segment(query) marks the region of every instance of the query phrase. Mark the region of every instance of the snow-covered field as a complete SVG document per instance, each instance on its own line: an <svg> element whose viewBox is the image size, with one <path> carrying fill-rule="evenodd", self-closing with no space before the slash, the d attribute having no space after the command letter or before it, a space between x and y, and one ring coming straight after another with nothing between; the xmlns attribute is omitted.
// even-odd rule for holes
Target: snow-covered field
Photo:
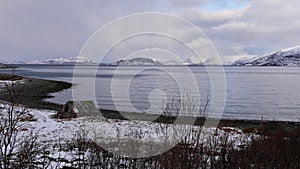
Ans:
<svg viewBox="0 0 300 169"><path fill-rule="evenodd" d="M229 138L234 141L237 146L243 144L238 141L241 138L249 139L249 134L243 133L241 129L231 127L215 128L211 128L187 125L175 125L169 124L169 125L152 122L140 121L130 121L110 119L95 118L85 117L69 119L60 119L50 118L57 112L49 110L45 110L29 109L30 114L32 114L37 121L29 122L29 126L38 130L44 141L54 142L60 140L68 141L73 139L76 132L84 130L88 133L89 139L95 139L95 133L97 137L97 139L101 137L104 144L117 139L125 139L129 138L133 140L146 143L147 142L152 142L161 143L165 141L166 135L170 140L170 137L175 135L182 136L188 131L195 131L200 130L202 135L201 139L205 140L212 135L225 136L223 135L228 134ZM167 131L170 135L166 134Z"/></svg>
<svg viewBox="0 0 300 169"><path fill-rule="evenodd" d="M137 157L147 157L163 153L177 144L181 140L186 137L191 139L195 138L195 134L201 132L200 140L205 146L212 137L217 137L219 138L226 137L233 143L236 148L248 141L255 135L251 134L245 134L238 128L225 127L220 129L186 125L163 124L143 121L128 121L107 119L91 117L83 117L71 119L56 119L51 117L57 112L49 110L27 109L28 113L32 115L34 120L32 121L20 122L25 124L27 130L22 130L22 132L28 132L33 130L38 131L38 142L43 144L50 148L54 152L50 152L49 156L54 159L62 157L68 161L72 161L74 150L62 152L58 150L58 146L70 143L77 138L73 137L79 133L86 133L87 139L91 140L103 148L110 151L128 156ZM3 114L6 106L0 103L0 105ZM69 164L66 163L60 163L61 166ZM22 109L20 106L16 109Z"/></svg>
<svg viewBox="0 0 300 169"><path fill-rule="evenodd" d="M0 88L2 88L8 86L12 84L23 84L26 82L23 80L18 80L14 81L8 80L0 80Z"/></svg>

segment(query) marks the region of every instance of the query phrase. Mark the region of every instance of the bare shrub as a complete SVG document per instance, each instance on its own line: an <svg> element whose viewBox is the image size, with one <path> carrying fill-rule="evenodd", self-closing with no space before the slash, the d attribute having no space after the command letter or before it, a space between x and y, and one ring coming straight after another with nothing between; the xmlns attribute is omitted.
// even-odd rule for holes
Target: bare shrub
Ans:
<svg viewBox="0 0 300 169"><path fill-rule="evenodd" d="M287 132L285 129L281 129L274 131L272 135L264 137L260 137L256 139L249 143L249 145L244 148L240 150L234 150L230 152L229 156L230 166L237 168L300 168L300 151L299 153L300 145L300 131L299 127Z"/></svg>
<svg viewBox="0 0 300 169"><path fill-rule="evenodd" d="M177 100L173 98L168 101L163 101L162 107L163 115L168 117L173 116L173 117L184 116L191 117L206 118L207 116L207 110L210 103L209 92L207 92L207 96L205 102L205 104L201 108L198 102L197 98L193 97L191 93L187 91L186 91L184 96L182 98Z"/></svg>
<svg viewBox="0 0 300 169"><path fill-rule="evenodd" d="M27 108L21 107L17 107L18 104L17 99L21 92L22 88L24 85L15 80L14 74L11 75L11 83L5 83L5 92L9 98L9 102L3 102L4 108L0 110L0 148L0 169L15 168L33 168L33 167L37 161L36 157L39 152L39 146L37 142L37 132L32 130L28 131L26 124L26 120L30 115Z"/></svg>

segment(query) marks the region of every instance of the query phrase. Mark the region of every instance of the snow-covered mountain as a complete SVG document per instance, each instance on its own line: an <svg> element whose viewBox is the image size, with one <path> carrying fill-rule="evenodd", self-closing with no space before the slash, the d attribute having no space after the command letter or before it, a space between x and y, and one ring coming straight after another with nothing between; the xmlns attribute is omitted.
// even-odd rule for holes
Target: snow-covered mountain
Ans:
<svg viewBox="0 0 300 169"><path fill-rule="evenodd" d="M196 57L191 57L193 58L189 58L184 61L184 62L185 65L196 66L212 65L217 65L212 58L208 58L201 60L200 58Z"/></svg>
<svg viewBox="0 0 300 169"><path fill-rule="evenodd" d="M194 61L195 60L188 59L184 61L172 60L159 60L150 58L142 57L136 57L138 58L126 59L120 60L113 63L100 63L103 65L128 65L126 66L135 65L140 65L157 66L166 65L164 66L175 65L203 65L203 63L199 63ZM36 60L31 62L27 62L23 64L47 64L66 65L75 65L73 64L93 65L97 63L93 61L81 56L77 57L61 58L52 59L38 60Z"/></svg>
<svg viewBox="0 0 300 169"><path fill-rule="evenodd" d="M137 57L139 58L128 59L120 60L109 65L163 65L167 66L180 65L203 65L203 63L196 63L189 59L188 59L184 61L166 60L159 60L147 58L141 57Z"/></svg>
<svg viewBox="0 0 300 169"><path fill-rule="evenodd" d="M164 65L189 65L189 63L184 62L180 61L170 60L156 60L159 62Z"/></svg>
<svg viewBox="0 0 300 169"><path fill-rule="evenodd" d="M0 68L6 68L7 66L5 64L1 63L0 64Z"/></svg>
<svg viewBox="0 0 300 169"><path fill-rule="evenodd" d="M254 58L242 60L239 60L233 63L233 65L240 66L300 66L300 46L297 46L295 47L283 49L273 52L269 54L262 55L254 57Z"/></svg>
<svg viewBox="0 0 300 169"><path fill-rule="evenodd" d="M140 58L136 58L130 59L120 60L114 63L114 65L163 65L163 64L159 62L154 60L154 59L139 57Z"/></svg>
<svg viewBox="0 0 300 169"><path fill-rule="evenodd" d="M26 64L26 62L22 61L15 60L11 61L2 61L3 64Z"/></svg>
<svg viewBox="0 0 300 169"><path fill-rule="evenodd" d="M65 65L82 64L95 64L95 62L84 57L80 56L76 57L62 58L50 59L40 60L36 60L32 62L27 62L27 64L54 64L63 65L67 64Z"/></svg>

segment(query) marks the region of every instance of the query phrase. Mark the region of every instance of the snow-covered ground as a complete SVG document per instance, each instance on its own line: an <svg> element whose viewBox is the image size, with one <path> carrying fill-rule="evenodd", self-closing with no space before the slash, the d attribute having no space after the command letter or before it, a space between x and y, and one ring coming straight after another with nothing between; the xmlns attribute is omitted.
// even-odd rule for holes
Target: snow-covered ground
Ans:
<svg viewBox="0 0 300 169"><path fill-rule="evenodd" d="M240 138L248 138L248 134L243 133L241 129L232 127L213 128L215 127L207 128L208 127L200 128L199 126L185 125L180 124L175 125L171 124L167 125L159 123L146 121L133 121L110 119L94 118L88 117L84 117L69 119L58 119L52 118L52 115L56 114L56 111L47 110L29 109L30 114L38 121L29 122L30 126L38 130L40 134L45 141L57 141L62 139L68 140L72 140L77 132L81 130L86 130L86 132L91 133L87 136L91 139L95 139L94 135L96 131L97 137L101 137L103 142L123 138L123 139L130 138L137 141L144 142L153 142L162 143L166 136L166 130L161 128L168 128L169 136L175 134L172 132L176 132L182 135L186 134L186 132L191 130L195 131L199 129L201 130L202 138L204 140L211 135L216 135L216 131L219 136L224 136L226 132L231 140L240 140ZM235 142L236 145L242 144L239 142Z"/></svg>
<svg viewBox="0 0 300 169"><path fill-rule="evenodd" d="M23 84L26 82L23 80L17 80L13 81L9 80L0 80L0 88L2 88L8 85L15 84Z"/></svg>
<svg viewBox="0 0 300 169"><path fill-rule="evenodd" d="M225 127L220 129L194 126L190 125L182 125L164 124L142 121L128 121L107 119L91 117L83 117L71 119L56 119L51 117L57 112L49 110L27 109L28 113L32 115L35 120L24 122L27 129L21 132L28 132L34 129L39 133L38 141L48 147L52 147L53 152L50 152L49 156L54 159L57 158L63 158L69 161L72 161L74 150L61 152L57 148L58 144L62 145L74 141L76 134L83 132L87 134L87 138L93 141L103 148L110 151L120 153L127 156L144 157L160 154L176 145L188 133L195 133L186 136L190 138L194 137L197 132L201 131L200 140L205 146L212 137L216 137L220 138L224 137L228 137L235 147L242 145L254 136L254 134L244 134L241 129L237 128ZM0 104L1 109L5 114L5 105ZM60 163L61 166L69 164L66 163ZM22 109L20 106L16 109ZM117 145L111 143L118 143Z"/></svg>

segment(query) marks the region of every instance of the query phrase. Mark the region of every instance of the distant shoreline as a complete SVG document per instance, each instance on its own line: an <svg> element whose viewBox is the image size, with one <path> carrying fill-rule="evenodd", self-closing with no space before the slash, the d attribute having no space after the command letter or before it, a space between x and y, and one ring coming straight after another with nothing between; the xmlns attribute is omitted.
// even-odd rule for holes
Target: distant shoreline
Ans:
<svg viewBox="0 0 300 169"><path fill-rule="evenodd" d="M104 64L99 64L101 65L95 64L12 64L8 66L10 67L0 67L0 69L7 69L16 68L24 66L74 66L72 67L79 66L89 66L108 67L242 67L246 68L257 67L287 67L296 68L300 68L300 66L293 66L269 65L233 65L229 64L219 65L122 65Z"/></svg>

